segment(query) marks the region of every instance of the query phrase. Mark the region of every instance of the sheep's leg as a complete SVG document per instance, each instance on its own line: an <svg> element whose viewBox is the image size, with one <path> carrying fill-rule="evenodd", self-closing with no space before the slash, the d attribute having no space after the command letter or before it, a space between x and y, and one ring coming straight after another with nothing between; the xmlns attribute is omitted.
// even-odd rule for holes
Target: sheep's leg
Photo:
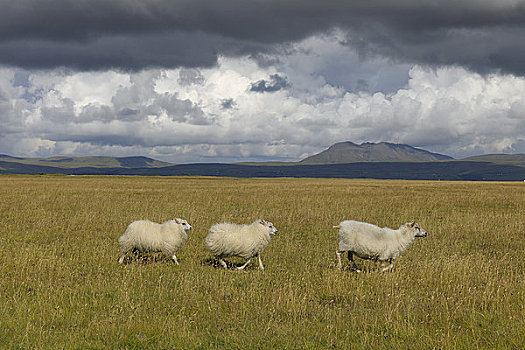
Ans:
<svg viewBox="0 0 525 350"><path fill-rule="evenodd" d="M250 263L251 259L247 259L247 261L242 266L238 267L237 268L237 269L242 270Z"/></svg>
<svg viewBox="0 0 525 350"><path fill-rule="evenodd" d="M340 251L336 251L337 259L338 259L338 263L337 267L340 271L342 269L341 254L344 252Z"/></svg>
<svg viewBox="0 0 525 350"><path fill-rule="evenodd" d="M259 267L261 270L264 270L264 267L259 253L257 256L258 257Z"/></svg>
<svg viewBox="0 0 525 350"><path fill-rule="evenodd" d="M348 259L351 263L352 261L353 266L356 271L357 272L361 272L361 271L357 266L354 260L353 259L353 253L350 251L348 251Z"/></svg>
<svg viewBox="0 0 525 350"><path fill-rule="evenodd" d="M118 261L121 265L124 261L125 256L127 252L126 252L122 254Z"/></svg>
<svg viewBox="0 0 525 350"><path fill-rule="evenodd" d="M383 272L387 271L393 268L393 259L389 259L389 261L388 259L389 265L383 268L382 271Z"/></svg>
<svg viewBox="0 0 525 350"><path fill-rule="evenodd" d="M218 258L219 263L226 269L227 269L227 265L225 261L221 258Z"/></svg>
<svg viewBox="0 0 525 350"><path fill-rule="evenodd" d="M172 258L177 265L179 265L179 263L175 254L174 255L173 253Z"/></svg>

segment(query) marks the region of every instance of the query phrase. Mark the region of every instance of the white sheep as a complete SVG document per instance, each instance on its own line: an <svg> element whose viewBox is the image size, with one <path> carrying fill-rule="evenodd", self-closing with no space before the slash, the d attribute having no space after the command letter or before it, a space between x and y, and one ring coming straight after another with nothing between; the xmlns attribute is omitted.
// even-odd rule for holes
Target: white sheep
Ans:
<svg viewBox="0 0 525 350"><path fill-rule="evenodd" d="M401 255L413 242L416 237L426 237L427 233L420 225L414 222L405 224L396 230L387 227L381 228L375 225L367 223L350 220L346 220L333 227L338 229L339 249L336 253L338 261L338 268L342 270L341 254L348 251L348 258L352 263L356 271L360 272L353 258L353 254L363 259L370 259L376 261L381 261L383 266L388 261L388 266L383 268L382 271L390 270L393 266L393 261Z"/></svg>
<svg viewBox="0 0 525 350"><path fill-rule="evenodd" d="M130 251L135 249L141 252L161 252L174 260L177 265L179 263L174 253L187 241L188 236L186 231L190 231L192 228L185 219L176 218L161 224L145 220L134 221L129 225L123 235L118 240L122 254L118 263L123 263L125 255Z"/></svg>
<svg viewBox="0 0 525 350"><path fill-rule="evenodd" d="M260 255L271 240L270 235L274 235L278 232L271 222L263 220L257 220L249 225L243 225L231 223L219 223L212 226L205 240L208 249L219 261L224 268L228 267L222 258L236 256L246 259L246 262L237 269L243 270L250 262L251 258L257 256L260 270L264 270Z"/></svg>

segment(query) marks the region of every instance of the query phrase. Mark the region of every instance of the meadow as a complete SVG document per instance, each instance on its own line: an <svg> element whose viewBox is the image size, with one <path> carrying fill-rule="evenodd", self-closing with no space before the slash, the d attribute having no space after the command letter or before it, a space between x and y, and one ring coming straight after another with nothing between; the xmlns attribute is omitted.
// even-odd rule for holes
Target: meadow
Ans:
<svg viewBox="0 0 525 350"><path fill-rule="evenodd" d="M454 182L309 179L251 179L186 177L0 176L0 349L432 349L524 349L525 340L525 184L516 182ZM395 263L392 272L382 273L376 263L355 259L364 272L357 273L348 268L336 270L337 233L331 228L346 218L397 228L407 221L418 221L430 236L418 239ZM213 223L225 221L249 223L260 217L273 222L279 231L262 255L265 271L258 270L255 261L243 271L221 269L203 245L207 230ZM117 239L132 221L146 218L160 223L175 217L185 218L194 228L185 246L178 252L179 266L157 253L128 257L125 264L118 265L119 252ZM232 265L243 262L239 259L228 259Z"/></svg>

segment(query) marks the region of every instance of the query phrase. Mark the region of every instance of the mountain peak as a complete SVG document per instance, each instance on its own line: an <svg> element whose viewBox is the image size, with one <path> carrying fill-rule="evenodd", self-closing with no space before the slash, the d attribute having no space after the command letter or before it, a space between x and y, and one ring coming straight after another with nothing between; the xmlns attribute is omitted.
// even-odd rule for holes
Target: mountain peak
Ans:
<svg viewBox="0 0 525 350"><path fill-rule="evenodd" d="M398 144L386 142L373 143L371 142L364 142L359 145L349 141L334 144L324 151L301 160L300 163L311 164L328 164L343 163L366 162L403 162L426 161L447 160L454 159L448 156L431 152L404 144Z"/></svg>

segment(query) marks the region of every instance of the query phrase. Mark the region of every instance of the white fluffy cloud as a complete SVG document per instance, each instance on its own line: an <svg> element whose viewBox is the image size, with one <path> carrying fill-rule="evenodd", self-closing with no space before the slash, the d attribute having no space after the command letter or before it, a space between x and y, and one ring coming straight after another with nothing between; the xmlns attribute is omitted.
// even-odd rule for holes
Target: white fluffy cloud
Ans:
<svg viewBox="0 0 525 350"><path fill-rule="evenodd" d="M458 157L481 153L504 152L525 152L525 78L495 74L483 76L457 67L429 68L399 64L381 59L363 60L335 34L312 37L293 46L286 54L251 57L221 57L217 66L203 69L152 69L134 73L107 71L98 72L48 71L19 71L9 68L0 69L0 152L20 156L81 155L143 155L173 162L272 160L296 160L319 151L338 141L369 142L387 141L407 144Z"/></svg>

